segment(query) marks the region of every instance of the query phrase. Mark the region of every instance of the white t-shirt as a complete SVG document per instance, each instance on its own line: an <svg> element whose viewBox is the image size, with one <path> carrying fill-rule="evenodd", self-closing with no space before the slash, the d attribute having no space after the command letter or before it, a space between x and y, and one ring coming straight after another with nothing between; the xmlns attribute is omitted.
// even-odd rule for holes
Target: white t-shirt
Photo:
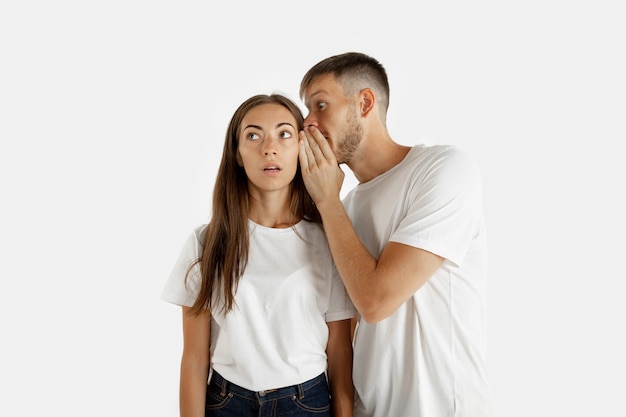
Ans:
<svg viewBox="0 0 626 417"><path fill-rule="evenodd" d="M355 417L487 417L492 415L491 393L485 361L487 280L487 250L482 205L482 190L480 174L474 161L466 152L451 146L414 146L399 165L368 182L357 186L344 198L344 205L360 239L374 257L379 257L387 242L392 241L424 249L445 258L444 263L428 281L391 316L376 324L369 324L360 319L354 343Z"/></svg>
<svg viewBox="0 0 626 417"><path fill-rule="evenodd" d="M297 384L313 378L326 371L327 365L326 349L328 338L327 322L348 319L354 316L355 310L334 265L325 235L320 226L303 220L295 226L297 233L291 228L267 228L249 221L250 246L247 266L236 291L234 308L227 314L217 311L212 314L211 333L211 367L231 382L254 391L267 390ZM194 266L185 288L184 278L189 265L201 256L207 224L196 228L185 244L181 253L161 294L161 299L179 305L192 306L197 296L201 280L198 265Z"/></svg>

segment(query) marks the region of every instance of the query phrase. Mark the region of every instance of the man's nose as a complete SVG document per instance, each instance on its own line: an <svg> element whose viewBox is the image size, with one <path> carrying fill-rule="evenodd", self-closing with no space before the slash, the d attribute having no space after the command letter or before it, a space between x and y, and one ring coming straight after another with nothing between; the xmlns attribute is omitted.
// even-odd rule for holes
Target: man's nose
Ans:
<svg viewBox="0 0 626 417"><path fill-rule="evenodd" d="M304 120L304 126L313 126L318 127L318 124L316 118L310 114L308 114Z"/></svg>

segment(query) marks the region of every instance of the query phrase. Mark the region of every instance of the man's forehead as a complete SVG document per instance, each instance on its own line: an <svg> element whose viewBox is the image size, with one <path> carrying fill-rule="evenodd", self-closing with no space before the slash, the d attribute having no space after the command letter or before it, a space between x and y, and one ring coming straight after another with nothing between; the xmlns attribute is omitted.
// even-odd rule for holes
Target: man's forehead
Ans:
<svg viewBox="0 0 626 417"><path fill-rule="evenodd" d="M312 79L308 86L305 88L303 96L307 99L321 94L334 94L342 91L341 85L340 85L335 77L330 74L325 74Z"/></svg>

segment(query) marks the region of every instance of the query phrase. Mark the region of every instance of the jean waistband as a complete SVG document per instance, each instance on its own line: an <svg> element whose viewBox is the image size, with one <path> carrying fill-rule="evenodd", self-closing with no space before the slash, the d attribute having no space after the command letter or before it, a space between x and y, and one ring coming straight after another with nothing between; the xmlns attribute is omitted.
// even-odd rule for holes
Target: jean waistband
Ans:
<svg viewBox="0 0 626 417"><path fill-rule="evenodd" d="M226 394L230 392L236 395L250 399L268 401L286 397L295 396L301 399L304 397L304 391L322 382L325 382L325 372L316 377L302 383L290 386L267 390L257 391L252 391L237 385L225 379L217 372L213 369L211 381L221 387L222 394Z"/></svg>

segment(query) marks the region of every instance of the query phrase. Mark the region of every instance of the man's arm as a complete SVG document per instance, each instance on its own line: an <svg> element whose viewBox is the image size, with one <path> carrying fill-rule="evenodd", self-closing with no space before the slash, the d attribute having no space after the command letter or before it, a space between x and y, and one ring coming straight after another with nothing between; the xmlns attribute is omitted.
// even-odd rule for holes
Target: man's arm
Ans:
<svg viewBox="0 0 626 417"><path fill-rule="evenodd" d="M423 285L443 262L443 258L430 252L403 244L392 242L387 244L378 260L373 257L359 239L340 200L340 191L344 175L340 168L330 147L322 135L316 129L300 135L300 161L303 176L307 189L315 202L322 217L325 231L334 260L348 292L355 306L366 322L377 322L384 319L390 315Z"/></svg>

